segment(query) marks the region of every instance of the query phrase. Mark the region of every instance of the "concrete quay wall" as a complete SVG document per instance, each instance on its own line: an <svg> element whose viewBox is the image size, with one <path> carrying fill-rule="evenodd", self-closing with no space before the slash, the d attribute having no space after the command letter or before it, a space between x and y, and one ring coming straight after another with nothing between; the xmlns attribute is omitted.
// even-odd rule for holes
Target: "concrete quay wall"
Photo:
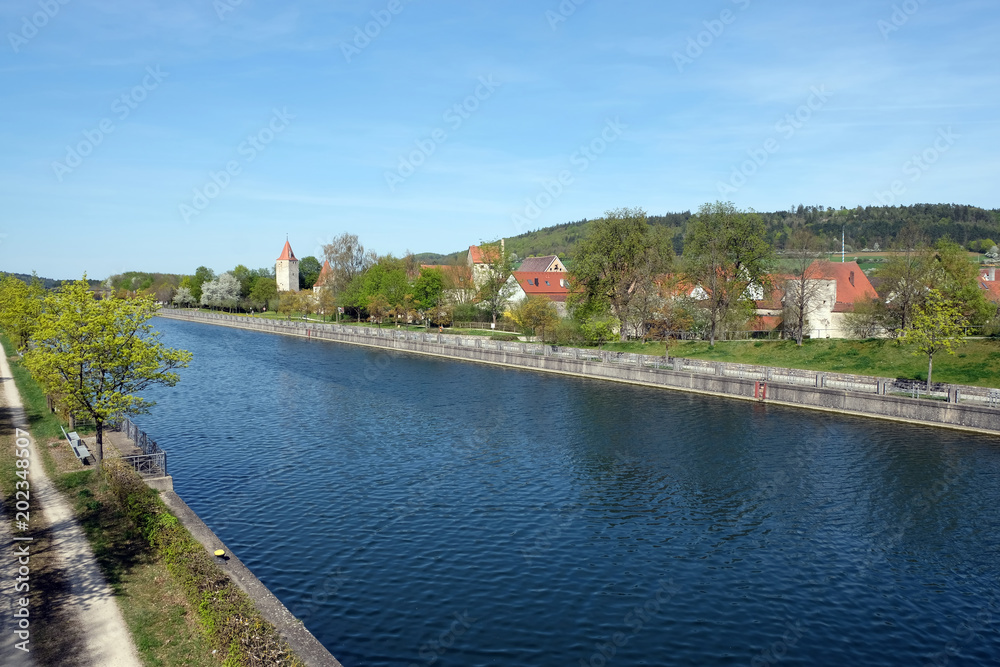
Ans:
<svg viewBox="0 0 1000 667"><path fill-rule="evenodd" d="M187 311L165 310L158 314L163 317L370 347L496 365L656 387L768 403L1000 435L1000 409L986 405L957 402L963 388L946 389L946 401L886 395L886 388L895 380L795 371L777 368L742 367L736 364L698 363L691 367L691 360L673 359L526 343L492 341L483 337L466 337L293 320L277 320ZM836 378L836 384L852 387L848 389L827 386L828 375Z"/></svg>

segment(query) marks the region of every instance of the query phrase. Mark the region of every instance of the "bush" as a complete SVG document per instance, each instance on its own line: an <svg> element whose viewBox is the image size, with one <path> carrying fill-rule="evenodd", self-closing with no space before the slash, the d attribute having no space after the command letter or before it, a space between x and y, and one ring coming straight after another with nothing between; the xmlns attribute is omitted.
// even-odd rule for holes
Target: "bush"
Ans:
<svg viewBox="0 0 1000 667"><path fill-rule="evenodd" d="M519 339L517 335L511 334L494 333L490 336L490 340L498 341L503 342L517 342Z"/></svg>

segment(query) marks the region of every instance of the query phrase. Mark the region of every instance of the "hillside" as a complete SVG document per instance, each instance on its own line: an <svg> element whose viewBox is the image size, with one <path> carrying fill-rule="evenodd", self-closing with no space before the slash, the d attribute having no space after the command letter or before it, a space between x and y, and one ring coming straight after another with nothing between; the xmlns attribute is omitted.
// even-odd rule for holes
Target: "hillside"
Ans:
<svg viewBox="0 0 1000 667"><path fill-rule="evenodd" d="M931 244L943 237L948 237L964 246L981 239L1000 240L1000 209L988 210L972 206L948 204L921 204L911 206L889 207L828 208L821 206L799 206L792 210L760 213L766 224L769 242L779 249L784 247L791 234L799 228L806 228L821 238L827 251L840 251L842 229L849 253L871 248L887 249L901 245L911 245L915 236ZM544 228L506 239L507 246L520 257L556 254L565 261L572 262L577 245L585 236L592 221L585 219ZM682 254L684 235L692 212L649 216L650 224L668 227L673 236L675 253ZM448 255L424 254L418 257L435 257L434 263L444 263L457 256L464 256L467 248Z"/></svg>

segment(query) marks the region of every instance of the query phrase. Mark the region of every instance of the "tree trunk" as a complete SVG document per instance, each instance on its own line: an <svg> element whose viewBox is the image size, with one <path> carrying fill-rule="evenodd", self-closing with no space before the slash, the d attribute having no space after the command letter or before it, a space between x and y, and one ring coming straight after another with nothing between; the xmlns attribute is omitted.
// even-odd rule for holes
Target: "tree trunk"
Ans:
<svg viewBox="0 0 1000 667"><path fill-rule="evenodd" d="M96 432L96 441L94 454L95 458L95 464L98 469L100 469L103 461L103 421L95 418Z"/></svg>
<svg viewBox="0 0 1000 667"><path fill-rule="evenodd" d="M933 357L933 353L929 353L929 362L928 371L927 386L926 388L929 393L931 390L932 371Z"/></svg>

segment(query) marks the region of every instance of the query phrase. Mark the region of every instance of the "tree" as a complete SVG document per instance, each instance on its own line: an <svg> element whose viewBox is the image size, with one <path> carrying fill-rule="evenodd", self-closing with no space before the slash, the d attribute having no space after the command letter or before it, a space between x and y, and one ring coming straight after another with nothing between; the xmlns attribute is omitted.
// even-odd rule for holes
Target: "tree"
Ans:
<svg viewBox="0 0 1000 667"><path fill-rule="evenodd" d="M748 308L753 304L753 291L769 288L767 277L774 262L774 251L766 239L766 230L762 218L753 211L746 212L738 210L731 202L702 205L697 216L690 222L684 248L685 274L689 281L702 287L707 295L706 307L708 311L710 346L714 346L719 326L725 322L736 305Z"/></svg>
<svg viewBox="0 0 1000 667"><path fill-rule="evenodd" d="M879 290L885 304L886 328L896 336L909 328L915 308L920 305L925 297L931 279L933 264L933 255L915 233L909 233L902 241L904 247L890 257L884 265L878 268L875 275L882 280Z"/></svg>
<svg viewBox="0 0 1000 667"><path fill-rule="evenodd" d="M12 339L18 350L24 350L31 340L41 314L45 291L40 280L34 275L29 285L12 275L4 275L0 280L0 326Z"/></svg>
<svg viewBox="0 0 1000 667"><path fill-rule="evenodd" d="M203 284L215 278L214 272L205 266L201 266L196 269L195 274L191 277L189 286L193 297L197 303L201 303L202 289Z"/></svg>
<svg viewBox="0 0 1000 667"><path fill-rule="evenodd" d="M498 317L505 309L508 302L516 291L516 285L511 279L513 272L515 260L512 254L501 240L479 244L483 264L477 275L474 275L479 303L491 315L494 326Z"/></svg>
<svg viewBox="0 0 1000 667"><path fill-rule="evenodd" d="M180 378L174 369L186 367L192 358L190 352L164 347L148 322L159 308L151 297L95 300L84 275L82 280L67 284L46 297L34 344L25 355L26 366L47 393L60 396L71 413L83 412L94 420L96 427L95 458L99 467L103 458L103 428L113 418L147 413L153 402L136 395L153 385L174 386Z"/></svg>
<svg viewBox="0 0 1000 667"><path fill-rule="evenodd" d="M444 274L440 269L432 268L421 268L419 275L416 279L413 286L412 293L414 304L417 308L426 308L441 301L443 295L445 280Z"/></svg>
<svg viewBox="0 0 1000 667"><path fill-rule="evenodd" d="M240 283L231 273L224 273L217 278L206 282L202 286L201 304L211 307L234 309L238 304L240 292Z"/></svg>
<svg viewBox="0 0 1000 667"><path fill-rule="evenodd" d="M928 358L927 391L931 391L933 357L936 352L943 351L953 355L955 346L961 342L964 320L958 307L954 303L947 301L938 289L930 289L923 305L918 305L914 311L911 325L903 335L902 342L916 346L915 354L926 354Z"/></svg>
<svg viewBox="0 0 1000 667"><path fill-rule="evenodd" d="M298 302L297 293L293 292L281 292L278 296L278 304L277 311L281 314L285 314L290 321L292 312L295 311L298 306Z"/></svg>
<svg viewBox="0 0 1000 667"><path fill-rule="evenodd" d="M886 317L884 304L876 298L865 296L855 302L853 312L845 313L845 326L852 336L862 339L873 338L885 329L885 323Z"/></svg>
<svg viewBox="0 0 1000 667"><path fill-rule="evenodd" d="M251 307L264 308L276 297L278 293L275 279L270 277L257 277L254 282L248 297Z"/></svg>
<svg viewBox="0 0 1000 667"><path fill-rule="evenodd" d="M426 312L429 324L433 324L439 327L439 332L443 327L452 323L454 318L454 310L452 306L448 304L440 303L432 306Z"/></svg>
<svg viewBox="0 0 1000 667"><path fill-rule="evenodd" d="M810 315L816 306L818 296L825 288L824 283L819 282L823 275L822 264L816 261L821 253L818 239L807 230L801 229L794 232L786 247L786 255L790 257L792 268L791 278L785 281L784 300L784 327L787 332L794 336L798 347L803 345L804 332Z"/></svg>
<svg viewBox="0 0 1000 667"><path fill-rule="evenodd" d="M330 288L321 287L316 298L317 311L322 315L325 322L328 315L336 313L337 303L337 299Z"/></svg>
<svg viewBox="0 0 1000 667"><path fill-rule="evenodd" d="M526 335L534 335L540 331L540 340L545 341L545 329L551 329L557 324L559 317L555 307L551 300L541 296L530 296L512 308L507 314L510 320Z"/></svg>
<svg viewBox="0 0 1000 667"><path fill-rule="evenodd" d="M311 290L319 276L322 269L322 264L313 256L306 256L301 259L299 263L299 288L303 290Z"/></svg>
<svg viewBox="0 0 1000 667"><path fill-rule="evenodd" d="M375 263L376 257L373 252L366 252L357 235L344 233L323 246L324 258L330 262L332 275L331 281L334 292L338 294L346 289L349 284L369 267Z"/></svg>
<svg viewBox="0 0 1000 667"><path fill-rule="evenodd" d="M174 303L183 307L190 306L195 302L191 291L188 287L179 287L174 295L173 300Z"/></svg>
<svg viewBox="0 0 1000 667"><path fill-rule="evenodd" d="M652 311L649 297L656 293L655 279L669 267L672 259L672 249L666 236L654 230L648 222L646 213L640 208L621 208L605 212L605 217L594 222L588 235L580 244L570 276L571 285L582 294L577 298L591 304L591 311L594 303L607 304L620 324L620 340L626 341L629 320L641 320L635 328L642 327ZM630 308L639 305L642 312L633 315Z"/></svg>
<svg viewBox="0 0 1000 667"><path fill-rule="evenodd" d="M984 325L992 319L996 312L996 306L990 302L985 293L979 286L979 267L970 261L967 253L962 247L946 238L942 238L936 243L933 267L929 282L941 291L944 298L958 307L967 323L978 326Z"/></svg>
<svg viewBox="0 0 1000 667"><path fill-rule="evenodd" d="M369 298L366 304L367 311L371 320L377 324L380 329L383 319L390 313L391 305L383 294L377 293Z"/></svg>
<svg viewBox="0 0 1000 667"><path fill-rule="evenodd" d="M620 324L616 317L606 314L604 315L594 315L581 324L581 330L584 336L589 342L597 344L599 347L613 336L620 328Z"/></svg>

